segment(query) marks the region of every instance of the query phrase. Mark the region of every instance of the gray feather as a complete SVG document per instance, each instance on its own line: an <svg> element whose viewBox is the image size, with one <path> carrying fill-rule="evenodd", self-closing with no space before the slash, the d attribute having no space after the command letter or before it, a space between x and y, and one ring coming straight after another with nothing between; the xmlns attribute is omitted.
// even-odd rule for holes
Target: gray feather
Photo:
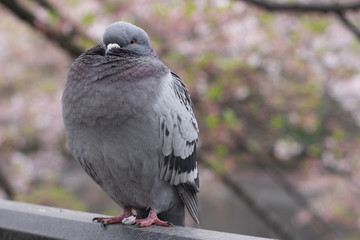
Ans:
<svg viewBox="0 0 360 240"><path fill-rule="evenodd" d="M189 183L182 183L178 185L177 184L177 189L181 198L188 210L190 214L197 224L200 224L200 221L198 207L198 200L197 198L198 186L193 186L193 184Z"/></svg>

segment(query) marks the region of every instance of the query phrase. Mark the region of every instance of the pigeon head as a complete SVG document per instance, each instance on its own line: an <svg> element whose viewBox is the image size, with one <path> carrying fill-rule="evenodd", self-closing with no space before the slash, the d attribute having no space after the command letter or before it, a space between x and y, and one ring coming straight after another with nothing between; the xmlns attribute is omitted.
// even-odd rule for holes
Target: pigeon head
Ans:
<svg viewBox="0 0 360 240"><path fill-rule="evenodd" d="M103 34L103 41L105 45L107 54L113 49L123 49L141 55L156 55L152 48L149 37L145 31L138 27L129 23L120 21L110 24Z"/></svg>

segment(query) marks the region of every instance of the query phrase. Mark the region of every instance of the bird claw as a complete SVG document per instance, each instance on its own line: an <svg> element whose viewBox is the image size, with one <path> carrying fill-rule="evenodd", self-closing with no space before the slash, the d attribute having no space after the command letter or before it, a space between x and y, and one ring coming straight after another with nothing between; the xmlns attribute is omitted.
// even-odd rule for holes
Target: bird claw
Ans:
<svg viewBox="0 0 360 240"><path fill-rule="evenodd" d="M150 212L147 218L143 219L135 219L135 227L145 227L150 226L154 224L154 225L170 227L174 225L173 224L167 221L163 221L158 218L155 210L150 210Z"/></svg>
<svg viewBox="0 0 360 240"><path fill-rule="evenodd" d="M135 223L135 225L133 226L141 228L142 227L147 227L153 225L169 227L173 227L174 225L170 222L166 221L156 220L157 221L149 222L139 222Z"/></svg>
<svg viewBox="0 0 360 240"><path fill-rule="evenodd" d="M96 222L94 221L99 222L100 222L104 219L101 217L94 217L92 220L92 222Z"/></svg>
<svg viewBox="0 0 360 240"><path fill-rule="evenodd" d="M107 227L105 226L109 224L109 220L107 218L101 217L96 217L92 219L93 223L94 221L99 222L101 223L101 227L104 229Z"/></svg>
<svg viewBox="0 0 360 240"><path fill-rule="evenodd" d="M129 207L125 207L123 211L119 216L115 217L96 217L91 220L94 221L99 222L101 223L101 227L104 228L108 225L111 224L118 223L122 223L123 220L132 216L131 208Z"/></svg>
<svg viewBox="0 0 360 240"><path fill-rule="evenodd" d="M101 227L104 229L106 229L107 224L108 226L108 221L106 220L102 220L101 223Z"/></svg>

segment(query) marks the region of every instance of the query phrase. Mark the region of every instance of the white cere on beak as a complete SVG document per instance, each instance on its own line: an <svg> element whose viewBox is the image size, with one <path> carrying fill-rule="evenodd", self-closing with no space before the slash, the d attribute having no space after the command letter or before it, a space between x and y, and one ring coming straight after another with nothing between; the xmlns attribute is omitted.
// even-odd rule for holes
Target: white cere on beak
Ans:
<svg viewBox="0 0 360 240"><path fill-rule="evenodd" d="M115 43L111 43L107 45L107 47L106 51L108 51L112 49L113 48L119 48L121 47L117 44Z"/></svg>

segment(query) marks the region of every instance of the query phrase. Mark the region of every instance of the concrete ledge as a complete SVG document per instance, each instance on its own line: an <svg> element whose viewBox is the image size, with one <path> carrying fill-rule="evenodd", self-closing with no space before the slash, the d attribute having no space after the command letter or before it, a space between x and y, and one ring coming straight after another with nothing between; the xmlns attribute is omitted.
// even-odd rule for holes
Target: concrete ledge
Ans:
<svg viewBox="0 0 360 240"><path fill-rule="evenodd" d="M153 226L145 228L137 228L133 226L125 226L118 224L108 226L103 230L98 223L91 222L92 219L100 214L89 213L56 208L5 200L0 200L0 239L21 239L29 240L38 239L42 240L49 239L78 239L76 240L100 239L104 240L111 239L119 239L123 240L132 239L170 239L178 240L187 239L209 240L213 239L256 240L267 240L264 238L260 238L228 233L213 231L184 227L163 227Z"/></svg>

